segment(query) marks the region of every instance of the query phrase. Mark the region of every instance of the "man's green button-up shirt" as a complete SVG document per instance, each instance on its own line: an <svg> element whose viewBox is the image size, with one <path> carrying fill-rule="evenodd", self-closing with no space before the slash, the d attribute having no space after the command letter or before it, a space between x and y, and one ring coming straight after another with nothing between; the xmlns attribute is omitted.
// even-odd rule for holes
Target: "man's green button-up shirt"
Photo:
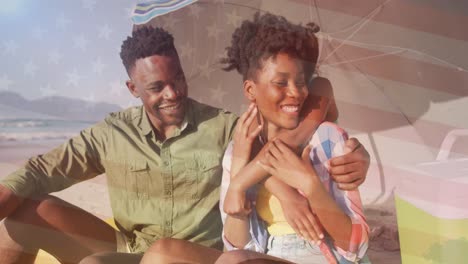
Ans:
<svg viewBox="0 0 468 264"><path fill-rule="evenodd" d="M77 136L47 153L30 159L25 166L4 179L1 183L18 195L27 197L49 193L64 189L78 182L92 178L104 172L107 176L111 205L117 226L129 238L131 251L144 252L155 240L165 237L184 239L211 247L222 248L221 236L222 226L218 205L222 170L221 166L222 156L231 138L236 120L236 115L187 99L188 105L183 125L170 137L164 141L157 140L143 107L135 107L109 115L104 121L84 130Z"/></svg>

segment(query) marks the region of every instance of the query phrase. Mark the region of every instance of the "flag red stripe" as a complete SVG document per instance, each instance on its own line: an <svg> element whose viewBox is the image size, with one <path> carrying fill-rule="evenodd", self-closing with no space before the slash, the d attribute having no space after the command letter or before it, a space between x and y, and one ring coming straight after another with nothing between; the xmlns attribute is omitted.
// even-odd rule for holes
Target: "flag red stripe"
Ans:
<svg viewBox="0 0 468 264"><path fill-rule="evenodd" d="M449 206L468 211L468 206L466 202L468 199L468 192L465 191L468 189L468 184L454 181L450 181L443 177L433 177L423 173L419 173L412 170L397 168L388 164L382 164L385 177L386 186L396 187L396 192L402 194L417 198L434 204L434 208L438 205L442 205ZM378 177L371 177L377 175L370 175L366 179L367 185L371 188L379 188ZM371 171L377 172L376 164L371 164ZM381 190L387 192L391 190Z"/></svg>
<svg viewBox="0 0 468 264"><path fill-rule="evenodd" d="M383 11L372 19L372 21L387 23L392 25L439 35L455 39L468 41L468 33L462 25L468 25L468 16L459 13L451 12L447 9L435 8L427 4L408 3L410 1L394 0L386 4ZM371 0L362 0L348 1L349 4L344 4L342 0L322 0L316 2L319 8L342 13L349 15L360 17L364 17L381 4L384 0L379 1ZM310 5L312 1L306 0L291 0L305 5Z"/></svg>
<svg viewBox="0 0 468 264"><path fill-rule="evenodd" d="M325 65L329 64L340 63L334 66L343 69L359 72L353 65L357 67L367 74L377 77L427 88L435 91L447 93L456 97L461 97L468 96L468 89L465 88L468 83L468 72L455 69L418 60L406 58L395 54L392 54L369 59L351 62L353 64L347 63L343 64L344 61L352 60L374 56L384 55L383 52L368 49L346 44L338 49L335 54L327 58L327 54L330 50L324 49L321 57L328 59L321 63ZM329 43L335 48L341 43L332 39ZM327 45L327 40L324 40L324 45Z"/></svg>
<svg viewBox="0 0 468 264"><path fill-rule="evenodd" d="M396 139L405 142L415 143L435 149L439 149L442 141L449 131L458 128L446 124L419 119L416 117L410 117L411 127L407 127L410 125L401 113L391 112L386 111L354 103L337 100L337 104L339 109L339 125L344 128L368 133L373 132L379 132L379 136L383 136ZM468 149L462 150L457 149L457 152L468 155Z"/></svg>

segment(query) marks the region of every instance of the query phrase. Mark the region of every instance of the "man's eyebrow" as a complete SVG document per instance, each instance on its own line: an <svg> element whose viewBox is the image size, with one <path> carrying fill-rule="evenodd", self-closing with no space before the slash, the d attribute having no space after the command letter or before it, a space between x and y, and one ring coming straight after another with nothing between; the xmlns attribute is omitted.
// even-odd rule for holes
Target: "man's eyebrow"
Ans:
<svg viewBox="0 0 468 264"><path fill-rule="evenodd" d="M146 89L150 89L154 87L159 86L163 84L164 84L164 82L159 80L160 81L155 81L150 83L149 82L147 86L148 88Z"/></svg>
<svg viewBox="0 0 468 264"><path fill-rule="evenodd" d="M151 86L162 84L165 83L163 81L159 80L158 81L154 81L148 84Z"/></svg>

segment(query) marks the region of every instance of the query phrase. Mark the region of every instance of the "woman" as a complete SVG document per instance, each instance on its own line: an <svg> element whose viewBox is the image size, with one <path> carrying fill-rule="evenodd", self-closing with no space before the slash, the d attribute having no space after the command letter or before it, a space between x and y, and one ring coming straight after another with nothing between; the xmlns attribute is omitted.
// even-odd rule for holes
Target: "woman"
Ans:
<svg viewBox="0 0 468 264"><path fill-rule="evenodd" d="M332 123L322 123L312 137L309 144L299 158L286 144L274 138L282 131L296 128L300 122L299 115L308 94L307 84L311 79L314 72L318 51L317 39L314 34L319 29L312 24L306 27L292 24L282 17L267 14L261 15L257 13L252 21L246 21L235 31L225 61L227 70L235 69L244 76L244 93L251 102L249 109L238 121L233 141L226 151L223 161L223 175L220 204L224 222L223 238L227 253L199 246L187 247L186 256L191 254L205 257L203 263L272 263L355 263L363 260L367 248L368 228L363 215L358 191L341 191L331 179L326 168L328 159L342 154L347 136L345 132ZM276 199L264 187L267 181L278 180L294 188L307 198L315 216L310 222L317 236L304 239L288 224ZM268 144L268 158L256 164L274 175L259 185L260 179L250 177L247 165L251 158L252 146L257 140L261 144ZM172 252L170 248L152 248L153 252ZM261 125L256 129L248 129L256 122Z"/></svg>
<svg viewBox="0 0 468 264"><path fill-rule="evenodd" d="M239 121L233 145L226 150L223 165L225 169L220 199L226 203L244 194L245 187L257 187L243 185L244 179L249 177L240 170L249 160L252 143L252 135L244 132L256 115L262 121L262 131L258 134L261 142L273 141L269 148L268 159L259 165L283 182L300 191L308 200L315 214L321 240L317 243L311 243L298 236L288 225L276 200L261 184L258 188L258 195L252 203L252 209L248 217L242 217L235 208L221 205L225 212L224 239L227 250L242 248L264 253L298 263L329 263L354 262L363 258L367 249L368 229L363 213L358 191L343 191L338 189L336 185L330 178L326 167L328 159L342 154L347 136L343 130L331 123L322 123L299 158L285 144L275 138L277 134L286 129L293 129L299 124L299 113L308 94L306 83L313 74L316 61L307 61L311 40L318 29L312 25L306 27L291 24L283 18L269 14L261 15L257 14L253 21L246 21L233 35L232 46L228 48L227 69L237 69L244 77L244 92L248 99L256 105L256 109L249 109L249 115Z"/></svg>

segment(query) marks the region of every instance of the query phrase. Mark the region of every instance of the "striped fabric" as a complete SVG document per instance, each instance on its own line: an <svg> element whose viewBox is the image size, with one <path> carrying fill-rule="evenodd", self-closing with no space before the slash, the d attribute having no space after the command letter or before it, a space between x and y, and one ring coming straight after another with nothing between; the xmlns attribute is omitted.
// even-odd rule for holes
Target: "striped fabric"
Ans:
<svg viewBox="0 0 468 264"><path fill-rule="evenodd" d="M325 243L321 244L320 248L323 254L328 260L329 263L369 263L366 254L368 246L368 239L369 229L363 212L362 203L360 198L359 191L341 191L337 186L330 178L327 167L327 161L332 157L343 155L344 143L348 137L346 132L333 123L325 122L320 125L309 143L313 146L310 156L311 161L324 186L340 207L351 219L352 223L352 231L349 250L347 251L336 246ZM252 240L243 249L266 253L266 241L268 238L265 225L259 218L254 210L250 216L250 223ZM223 160L223 177L221 187L220 207L222 217L224 222L227 215L222 210L225 196L229 185L230 177L229 171L232 154L232 142L225 153ZM250 200L255 201L255 189L253 188L246 194ZM223 235L223 239L225 246L228 250L236 250Z"/></svg>
<svg viewBox="0 0 468 264"><path fill-rule="evenodd" d="M158 16L166 14L184 7L193 3L198 0L155 0L153 1L145 1L137 4L133 12L132 16L132 20L134 24L143 24Z"/></svg>

